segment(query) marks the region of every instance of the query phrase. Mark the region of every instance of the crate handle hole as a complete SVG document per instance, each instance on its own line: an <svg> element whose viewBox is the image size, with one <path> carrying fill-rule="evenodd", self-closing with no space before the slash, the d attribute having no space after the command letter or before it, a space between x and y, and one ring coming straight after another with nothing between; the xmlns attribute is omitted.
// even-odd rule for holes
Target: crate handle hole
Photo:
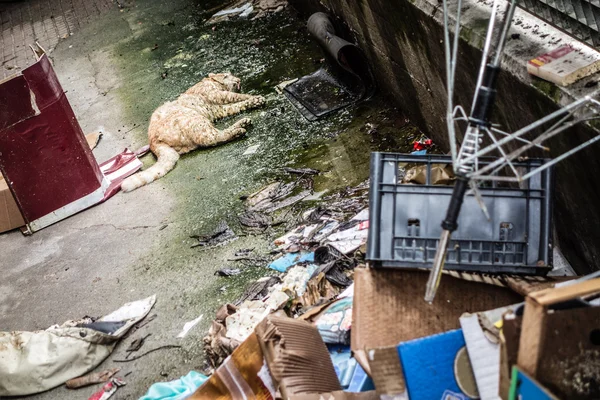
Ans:
<svg viewBox="0 0 600 400"><path fill-rule="evenodd" d="M592 344L596 345L600 345L600 329L593 329L590 333L590 340Z"/></svg>
<svg viewBox="0 0 600 400"><path fill-rule="evenodd" d="M501 222L500 225L500 231L499 229L500 236L499 240L502 241L512 241L513 237L513 231L514 225L510 222Z"/></svg>
<svg viewBox="0 0 600 400"><path fill-rule="evenodd" d="M410 218L412 219L408 219L408 235L411 236L420 236L420 220L418 219Z"/></svg>

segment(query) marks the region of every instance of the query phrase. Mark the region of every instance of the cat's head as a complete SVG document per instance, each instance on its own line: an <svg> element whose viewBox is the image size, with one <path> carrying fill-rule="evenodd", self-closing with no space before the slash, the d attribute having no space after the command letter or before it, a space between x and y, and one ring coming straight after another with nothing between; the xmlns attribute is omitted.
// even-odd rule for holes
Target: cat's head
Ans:
<svg viewBox="0 0 600 400"><path fill-rule="evenodd" d="M224 87L227 91L236 91L240 90L240 83L241 83L240 79L228 72L224 73L219 73L217 74L209 73L208 77L215 81Z"/></svg>

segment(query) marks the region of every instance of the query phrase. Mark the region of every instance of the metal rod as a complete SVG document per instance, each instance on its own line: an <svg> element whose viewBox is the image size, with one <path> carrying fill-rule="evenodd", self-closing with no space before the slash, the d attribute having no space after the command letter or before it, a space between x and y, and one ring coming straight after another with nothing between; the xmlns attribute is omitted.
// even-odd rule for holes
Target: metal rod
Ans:
<svg viewBox="0 0 600 400"><path fill-rule="evenodd" d="M584 98L577 100L561 109L558 110L520 129L506 137L498 141L499 146L503 145L529 132L534 129L539 127L551 121L556 118L568 113L572 110L580 107L585 103L589 102L600 105L599 102L592 99L588 96L584 97ZM476 153L463 160L466 162L472 161L476 158L482 157L495 149L497 145L490 145L481 149Z"/></svg>
<svg viewBox="0 0 600 400"><path fill-rule="evenodd" d="M452 232L458 228L458 219L466 191L469 186L468 174L478 170L478 159L471 155L478 153L481 134L480 129L489 126L489 116L494 104L499 65L488 65L490 51L497 11L498 0L494 0L484 46L483 53L467 130L457 157L454 163L454 169L457 177L453 190L446 216L442 223L442 232L439 243L426 288L425 300L431 303L435 296L445 261L447 248ZM506 18L503 22L503 33L508 32L512 18ZM501 52L506 35L502 36L496 47L497 51ZM449 129L449 135L455 135L454 126Z"/></svg>
<svg viewBox="0 0 600 400"><path fill-rule="evenodd" d="M489 54L495 21L496 17L498 0L494 0L493 4L485 40L481 62L475 90L473 99L473 103L471 109L471 113L475 112L474 111L476 101L482 83Z"/></svg>
<svg viewBox="0 0 600 400"><path fill-rule="evenodd" d="M445 52L446 64L447 86L447 108L446 121L450 143L450 147L453 163L457 158L457 153L456 136L453 115L453 109L454 87L456 64L458 49L458 41L460 30L460 20L461 16L462 0L458 0L457 7L457 11L455 19L455 35L451 50L450 45L449 13L447 0L443 0L444 24L444 34Z"/></svg>
<svg viewBox="0 0 600 400"><path fill-rule="evenodd" d="M451 236L451 232L447 230L444 230L441 235L432 268L426 286L425 301L431 304L434 299L440 282L446 255L446 250Z"/></svg>
<svg viewBox="0 0 600 400"><path fill-rule="evenodd" d="M516 158L526 151L538 144L566 130L579 123L580 121L577 120L568 122L552 131L547 131L540 135L529 144L524 145L510 153L509 153L505 159L499 159L482 168L478 173L484 173L497 167L498 166L503 164L507 160L512 160Z"/></svg>
<svg viewBox="0 0 600 400"><path fill-rule="evenodd" d="M494 143L497 143L497 141L489 129L485 129L486 132L490 138ZM511 162L507 159L506 161L515 174L516 175L518 175L518 172ZM508 156L507 155L502 147L498 147L498 149L502 156L506 158Z"/></svg>
<svg viewBox="0 0 600 400"><path fill-rule="evenodd" d="M495 133L502 134L500 135L506 136L511 135L508 133L503 131L496 128L491 127L490 130ZM515 139L515 140L526 143L530 143L532 142L528 140L520 137L518 138ZM538 144L538 145L535 146L545 151L549 151L549 148Z"/></svg>
<svg viewBox="0 0 600 400"><path fill-rule="evenodd" d="M501 56L504 46L506 42L507 35L511 25L512 18L513 18L516 6L516 0L512 0L506 8L503 23L503 27L500 38L499 37L498 45L496 49L496 53L494 58L493 65L499 66L501 61Z"/></svg>

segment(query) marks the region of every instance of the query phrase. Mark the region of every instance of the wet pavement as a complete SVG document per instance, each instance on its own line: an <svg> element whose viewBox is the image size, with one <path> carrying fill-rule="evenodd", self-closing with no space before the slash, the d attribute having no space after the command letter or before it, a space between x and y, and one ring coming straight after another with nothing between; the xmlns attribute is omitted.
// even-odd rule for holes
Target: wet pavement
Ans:
<svg viewBox="0 0 600 400"><path fill-rule="evenodd" d="M146 144L147 121L153 110L212 72L230 71L242 79L242 91L266 96L267 106L245 114L254 121L246 138L211 149L199 150L183 157L171 174L129 194L119 194L111 200L25 238L18 232L0 234L2 280L0 284L0 324L3 330L35 330L85 315L100 316L117 308L124 303L157 293L156 319L130 337L126 338L100 368L121 367L128 385L118 391L117 398L138 398L153 382L178 378L192 369L202 371L205 366L201 340L218 306L237 297L250 281L270 273L265 267L246 268L236 277L224 278L213 275L219 269L232 266L230 260L238 249L253 247L258 254L268 252L271 239L282 232L275 229L259 236L243 235L228 245L209 250L190 247L197 241L189 236L212 231L219 221L226 221L236 233L242 234L237 218L242 209L240 197L284 176L281 166L306 166L324 171L315 180L315 190L332 192L368 178L369 150L409 151L419 132L396 110L388 108L386 100L377 97L313 123L307 122L272 86L317 70L323 57L318 46L308 37L304 22L288 11L255 20L238 20L205 27L204 21L219 2L205 3L183 0L160 2L148 0L115 4L60 41L50 54L58 76L85 133L102 127L106 133L93 153L102 162L126 147L134 149ZM151 332L144 349L177 343L183 348L159 351L127 364L114 364L111 360L121 358L132 339ZM34 397L46 399L86 398L95 388L81 389L75 394L62 387ZM183 339L175 339L184 323L203 315L202 321ZM256 154L242 155L251 146L259 146ZM146 167L155 161L150 154L143 159Z"/></svg>

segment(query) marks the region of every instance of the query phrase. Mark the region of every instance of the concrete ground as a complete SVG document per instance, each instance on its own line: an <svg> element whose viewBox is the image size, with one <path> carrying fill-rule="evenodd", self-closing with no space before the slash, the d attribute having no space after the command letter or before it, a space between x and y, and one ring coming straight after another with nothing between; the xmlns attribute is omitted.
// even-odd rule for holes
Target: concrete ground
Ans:
<svg viewBox="0 0 600 400"><path fill-rule="evenodd" d="M249 113L255 124L245 139L213 149L198 151L182 158L174 171L159 181L128 194L119 194L104 204L85 211L25 238L18 230L1 234L0 330L34 330L86 315L100 316L120 307L123 303L156 294L158 300L151 314L158 314L156 319L123 341L98 370L119 366L128 384L117 393L116 399L139 398L153 382L175 379L192 370L204 370L202 338L218 306L237 297L248 281L270 273L265 267L248 268L239 277L228 279L215 276L213 272L232 263L226 261L240 248L255 248L257 253L267 252L271 237L281 232L260 236L242 236L232 244L209 251L189 247L195 242L189 235L210 231L219 220L225 220L240 234L236 216L241 211L240 195L257 189L277 177L276 168L285 165L308 165L326 171L317 181L317 190L358 183L368 177L368 149L408 150L416 134L401 116L376 101L338 113L322 122L309 124L282 98L271 89L274 84L316 70L315 61L322 57L317 46L308 39L302 23L287 12L263 20L220 24L214 28L204 26L205 10L215 6L189 0L119 2L85 0L66 2L29 1L1 5L5 75L13 53L20 61L23 46L37 37L50 52L58 76L85 133L102 127L104 135L94 153L100 163L127 147L138 148L146 143L145 132L150 114L160 103L171 99L210 72L230 70L241 77L246 91L267 95L267 108ZM41 9L20 21L13 17L44 3L66 5L86 5L103 3L93 15L76 21L64 36L49 29L61 18L45 18ZM117 364L111 360L125 357L125 349L134 338L151 333L141 351L168 344L179 344L183 348L158 351L131 363ZM98 386L72 392L62 387L32 397L43 399L87 398ZM183 340L175 338L184 323L201 315L205 318ZM260 145L259 151L250 157L241 155L250 145ZM378 133L368 135L365 120L378 124ZM35 36L42 30L22 27L46 27L44 38ZM146 166L153 162L152 156L144 157ZM12 41L20 33L23 44Z"/></svg>

